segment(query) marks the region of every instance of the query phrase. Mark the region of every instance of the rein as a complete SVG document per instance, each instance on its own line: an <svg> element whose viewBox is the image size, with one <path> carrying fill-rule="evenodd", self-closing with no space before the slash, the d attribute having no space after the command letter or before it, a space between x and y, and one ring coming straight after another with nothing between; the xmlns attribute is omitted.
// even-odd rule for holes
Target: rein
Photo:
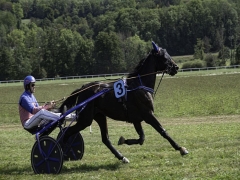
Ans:
<svg viewBox="0 0 240 180"><path fill-rule="evenodd" d="M92 85L80 90L77 92L66 97L60 98L62 99L54 100L55 104L56 103L63 101L68 98L75 95L88 89L99 85L104 83L98 83L100 84L96 84ZM164 70L163 73L157 88L155 92L150 88L143 86L142 85L137 88L133 89L134 90L140 89L144 89L154 94L154 98L155 96L155 95L159 87L164 75ZM134 76L135 77L125 78L128 79L132 79L139 78L140 80L141 83L141 79L140 78L146 76L154 74L157 74L161 72L158 71L156 72L150 73L142 75ZM10 103L12 102L6 103L1 103L0 101L0 104L19 104L17 103ZM107 83L112 83L116 81L111 81ZM37 102L40 103L47 103L45 102Z"/></svg>
<svg viewBox="0 0 240 180"><path fill-rule="evenodd" d="M161 83L164 76L165 72L163 72L162 76L158 84L156 91L154 92L153 99L154 99L158 89Z"/></svg>
<svg viewBox="0 0 240 180"><path fill-rule="evenodd" d="M88 89L99 85L103 83L98 83L100 84L96 84L92 85L80 90L77 92L66 97L64 97L61 99L54 101L55 103L58 102L62 101L70 97L75 95ZM134 76L135 77L125 78L128 79L133 79L142 77L154 74L157 74L161 72L158 71L156 72L150 73L142 75ZM133 90L135 90L141 88L153 93L154 93L155 95L157 90L156 89L155 93L154 92L152 89L144 86L140 86L137 88ZM157 88L158 89L162 80L164 75L164 71L163 70L163 74L161 78ZM112 83L116 81L111 81L107 83Z"/></svg>

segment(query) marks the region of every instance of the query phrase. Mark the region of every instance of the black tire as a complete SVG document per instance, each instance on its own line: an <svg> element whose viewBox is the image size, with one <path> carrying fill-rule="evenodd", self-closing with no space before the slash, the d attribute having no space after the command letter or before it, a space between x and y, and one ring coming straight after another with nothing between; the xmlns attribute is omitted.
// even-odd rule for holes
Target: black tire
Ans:
<svg viewBox="0 0 240 180"><path fill-rule="evenodd" d="M31 154L31 162L33 170L36 174L56 174L60 173L63 163L63 153L61 147L57 141L52 138L48 136L43 136L39 138L39 145L37 140L33 146ZM42 154L41 152L42 150Z"/></svg>
<svg viewBox="0 0 240 180"><path fill-rule="evenodd" d="M64 160L67 161L81 160L84 154L84 141L81 134L79 133L77 133L71 136L70 137L65 145L64 145L62 141L63 137L61 138L62 134L63 131L64 133L66 128L63 129L63 130L59 132L57 139L59 140L59 144L61 145L63 152L64 156ZM61 139L59 139L60 137Z"/></svg>

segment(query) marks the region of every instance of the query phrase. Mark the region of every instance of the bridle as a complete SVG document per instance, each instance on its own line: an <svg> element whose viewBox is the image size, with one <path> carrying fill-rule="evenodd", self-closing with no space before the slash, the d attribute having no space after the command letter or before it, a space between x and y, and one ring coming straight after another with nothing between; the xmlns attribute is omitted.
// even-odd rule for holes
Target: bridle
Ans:
<svg viewBox="0 0 240 180"><path fill-rule="evenodd" d="M166 71L165 69L162 73L162 75L159 82L157 87L155 91L154 90L153 98L155 98L155 96L159 87L161 83L165 73L170 74L171 76L171 72L174 67L178 65L172 60L171 56L167 53L166 49L159 48L159 50L157 54L161 55L159 56L164 56L165 59L167 59L166 64L167 66Z"/></svg>
<svg viewBox="0 0 240 180"><path fill-rule="evenodd" d="M166 61L167 67L165 71L166 73L171 75L171 73L172 69L176 67L177 65L173 60L169 54L167 53L166 49L159 48L159 53L158 51L159 54L164 56L165 59L167 59L167 63Z"/></svg>

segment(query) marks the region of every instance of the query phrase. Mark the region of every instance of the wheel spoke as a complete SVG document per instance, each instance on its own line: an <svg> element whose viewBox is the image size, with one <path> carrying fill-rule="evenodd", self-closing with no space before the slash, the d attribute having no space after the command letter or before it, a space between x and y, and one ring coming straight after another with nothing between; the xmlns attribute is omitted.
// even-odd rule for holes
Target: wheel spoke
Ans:
<svg viewBox="0 0 240 180"><path fill-rule="evenodd" d="M81 145L81 142L76 142L72 144L71 147L73 147Z"/></svg>
<svg viewBox="0 0 240 180"><path fill-rule="evenodd" d="M49 157L53 149L52 146L53 148L53 144L52 141L49 145L47 155L47 157Z"/></svg>
<svg viewBox="0 0 240 180"><path fill-rule="evenodd" d="M48 160L54 162L60 162L60 160L56 158L53 158L49 157Z"/></svg>
<svg viewBox="0 0 240 180"><path fill-rule="evenodd" d="M57 139L59 140L59 144L61 145L64 152L64 160L78 160L82 159L84 152L84 142L81 134L79 133L72 135L67 142L68 146L64 145L63 146L62 137L63 139L62 133L66 131L65 130L64 128L63 130L59 132Z"/></svg>
<svg viewBox="0 0 240 180"><path fill-rule="evenodd" d="M32 149L31 158L32 167L35 173L39 174L40 173L52 174L56 174L60 172L62 167L63 161L63 153L60 144L58 144L58 142L52 138L48 136L44 136L39 139L39 143L37 140L35 143Z"/></svg>
<svg viewBox="0 0 240 180"><path fill-rule="evenodd" d="M46 160L42 160L36 164L33 165L37 167L38 167L44 163L45 161Z"/></svg>

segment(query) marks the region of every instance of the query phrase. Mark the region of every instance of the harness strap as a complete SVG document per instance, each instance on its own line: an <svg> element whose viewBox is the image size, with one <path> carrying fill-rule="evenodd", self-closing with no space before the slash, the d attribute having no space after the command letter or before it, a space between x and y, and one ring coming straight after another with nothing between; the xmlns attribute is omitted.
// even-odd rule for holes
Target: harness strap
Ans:
<svg viewBox="0 0 240 180"><path fill-rule="evenodd" d="M139 89L143 89L153 94L154 92L154 90L153 89L142 85L141 77L138 73L139 83L140 81L140 86L137 87L133 89L129 90L126 91L128 92L133 91Z"/></svg>
<svg viewBox="0 0 240 180"><path fill-rule="evenodd" d="M154 90L151 88L141 85L142 86L139 86L136 88L129 90L127 90L127 92L134 91L134 90L143 89L151 93L154 93Z"/></svg>

